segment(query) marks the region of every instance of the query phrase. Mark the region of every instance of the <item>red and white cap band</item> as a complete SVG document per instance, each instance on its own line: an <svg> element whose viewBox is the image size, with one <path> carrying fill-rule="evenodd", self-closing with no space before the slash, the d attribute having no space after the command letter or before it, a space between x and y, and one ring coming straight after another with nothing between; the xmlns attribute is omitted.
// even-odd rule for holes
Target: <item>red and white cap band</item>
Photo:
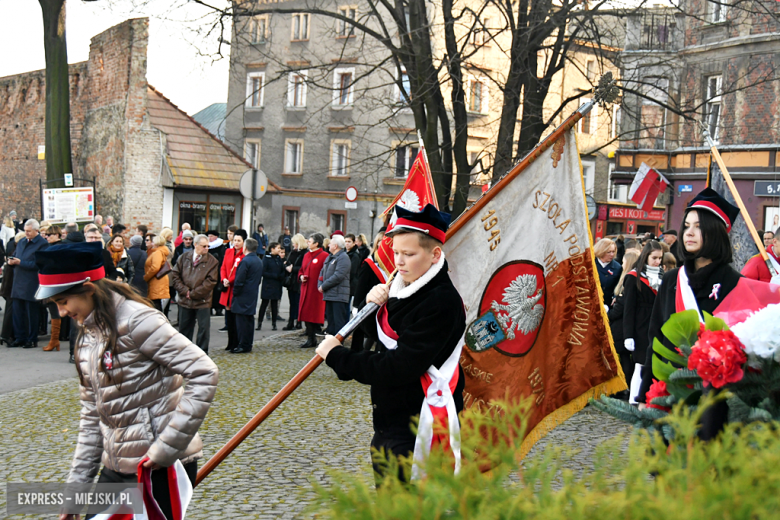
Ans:
<svg viewBox="0 0 780 520"><path fill-rule="evenodd" d="M89 281L95 281L105 277L105 272L104 265L92 270L73 273L53 274L38 274L40 286L47 287L52 287L82 283Z"/></svg>
<svg viewBox="0 0 780 520"><path fill-rule="evenodd" d="M446 237L446 233L431 224L409 220L404 218L398 218L393 228L394 229L403 228L421 232L426 234L434 238L443 243L445 242Z"/></svg>
<svg viewBox="0 0 780 520"><path fill-rule="evenodd" d="M694 202L691 206L691 208L699 208L707 210L713 213L723 220L727 228L727 232L730 232L731 226L732 224L726 213L722 210L715 204L708 201L701 200Z"/></svg>

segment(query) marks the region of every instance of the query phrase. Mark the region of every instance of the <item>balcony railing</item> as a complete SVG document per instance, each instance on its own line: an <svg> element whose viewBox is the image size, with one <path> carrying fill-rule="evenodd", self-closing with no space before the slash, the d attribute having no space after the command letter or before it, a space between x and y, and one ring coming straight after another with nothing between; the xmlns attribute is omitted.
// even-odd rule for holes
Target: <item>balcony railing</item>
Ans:
<svg viewBox="0 0 780 520"><path fill-rule="evenodd" d="M646 13L642 15L639 49L644 50L658 50L663 51L676 49L675 41L677 28L675 15L667 13Z"/></svg>

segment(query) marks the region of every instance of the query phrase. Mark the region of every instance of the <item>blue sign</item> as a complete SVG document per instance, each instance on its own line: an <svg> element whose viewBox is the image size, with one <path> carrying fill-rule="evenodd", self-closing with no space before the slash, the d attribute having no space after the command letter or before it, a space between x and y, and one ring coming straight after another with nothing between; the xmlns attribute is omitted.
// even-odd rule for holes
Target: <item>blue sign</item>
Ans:
<svg viewBox="0 0 780 520"><path fill-rule="evenodd" d="M678 185L678 192L682 193L685 192L692 192L693 190L693 186L691 185Z"/></svg>
<svg viewBox="0 0 780 520"><path fill-rule="evenodd" d="M489 311L480 317L467 329L465 341L471 350L479 352L489 349L505 339L505 334L495 315Z"/></svg>
<svg viewBox="0 0 780 520"><path fill-rule="evenodd" d="M754 195L759 196L778 197L780 194L780 182L776 181L754 181Z"/></svg>

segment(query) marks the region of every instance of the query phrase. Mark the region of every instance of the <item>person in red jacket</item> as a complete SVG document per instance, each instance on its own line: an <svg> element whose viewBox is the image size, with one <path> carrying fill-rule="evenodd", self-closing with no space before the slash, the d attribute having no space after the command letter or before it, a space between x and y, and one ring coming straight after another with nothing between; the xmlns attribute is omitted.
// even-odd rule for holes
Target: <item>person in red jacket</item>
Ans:
<svg viewBox="0 0 780 520"><path fill-rule="evenodd" d="M317 346L315 335L320 332L325 317L325 304L322 293L318 292L318 281L323 265L329 254L322 247L324 239L323 235L315 232L307 241L309 250L304 256L299 276L301 282L299 312L299 322L305 322L307 340L300 348L313 348Z"/></svg>
<svg viewBox="0 0 780 520"><path fill-rule="evenodd" d="M228 337L228 344L225 350L231 351L238 346L238 341L235 316L230 310L232 304L233 294L233 286L237 269L239 264L244 256L243 250L245 241L247 237L246 231L242 229L238 229L235 233L233 239L233 247L226 250L220 273L220 279L223 286L223 291L220 296L220 302L225 308L225 312Z"/></svg>
<svg viewBox="0 0 780 520"><path fill-rule="evenodd" d="M741 272L742 275L748 278L765 282L772 282L772 275L766 263L763 259L760 254L754 256L746 263ZM779 227L774 234L774 237L771 242L771 246L767 246L766 249L770 261L773 265L776 271L780 273L780 237L777 236L780 231Z"/></svg>

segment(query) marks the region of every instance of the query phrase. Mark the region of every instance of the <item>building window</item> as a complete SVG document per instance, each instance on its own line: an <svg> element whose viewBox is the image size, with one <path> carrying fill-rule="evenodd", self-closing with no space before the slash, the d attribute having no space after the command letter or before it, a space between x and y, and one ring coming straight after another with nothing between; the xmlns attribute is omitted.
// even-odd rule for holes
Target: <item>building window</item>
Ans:
<svg viewBox="0 0 780 520"><path fill-rule="evenodd" d="M717 142L718 138L719 118L720 118L722 94L722 75L706 77L705 114L705 120L707 128L712 139Z"/></svg>
<svg viewBox="0 0 780 520"><path fill-rule="evenodd" d="M400 86L396 84L397 96L396 101L400 104L406 105L411 97L411 92L410 79L408 74L405 69L401 71Z"/></svg>
<svg viewBox="0 0 780 520"><path fill-rule="evenodd" d="M488 46L490 42L490 34L488 30L490 18L484 18L477 21L470 35L470 43L476 46Z"/></svg>
<svg viewBox="0 0 780 520"><path fill-rule="evenodd" d="M245 159L251 164L254 169L259 169L260 161L260 156L261 144L260 140L248 140L248 138L245 142Z"/></svg>
<svg viewBox="0 0 780 520"><path fill-rule="evenodd" d="M295 72L290 72L288 80L288 107L306 107L307 83L308 71L297 71Z"/></svg>
<svg viewBox="0 0 780 520"><path fill-rule="evenodd" d="M476 78L473 76L468 76L466 82L466 89L465 93L467 108L468 112L485 114L488 113L488 88L486 78Z"/></svg>
<svg viewBox="0 0 780 520"><path fill-rule="evenodd" d="M254 17L250 23L250 43L259 44L267 43L268 14Z"/></svg>
<svg viewBox="0 0 780 520"><path fill-rule="evenodd" d="M596 61L594 60L586 60L586 67L585 74L586 72L586 77L591 83L595 81L596 76L597 72Z"/></svg>
<svg viewBox="0 0 780 520"><path fill-rule="evenodd" d="M351 147L351 142L348 140L333 140L331 143L331 163L330 176L345 177L349 175L349 167Z"/></svg>
<svg viewBox="0 0 780 520"><path fill-rule="evenodd" d="M401 145L396 148L395 159L396 160L395 167L395 178L406 178L417 155L419 149L417 145Z"/></svg>
<svg viewBox="0 0 780 520"><path fill-rule="evenodd" d="M354 25L342 19L338 21L339 26L338 33L338 37L343 38L354 37ZM356 6L341 6L339 9L339 14L344 17L354 21L356 20L356 14L357 10Z"/></svg>
<svg viewBox="0 0 780 520"><path fill-rule="evenodd" d="M179 223L188 222L194 230L203 231L209 229L224 230L229 226L235 224L236 205L232 203L211 202L210 197L212 196L206 195L206 201L179 201Z"/></svg>
<svg viewBox="0 0 780 520"><path fill-rule="evenodd" d="M710 9L710 21L713 23L720 23L726 21L726 16L727 6L725 0L716 0L708 2Z"/></svg>
<svg viewBox="0 0 780 520"><path fill-rule="evenodd" d="M336 69L334 72L334 91L333 104L340 106L351 106L353 103L354 83L355 73L353 68L347 69Z"/></svg>
<svg viewBox="0 0 780 520"><path fill-rule="evenodd" d="M590 111L584 114L580 120L578 129L579 133L594 135L597 129L598 105L593 105ZM580 107L586 104L591 100L587 98L582 98Z"/></svg>
<svg viewBox="0 0 780 520"><path fill-rule="evenodd" d="M299 215L300 207L288 207L286 206L282 208L283 212L282 230L283 232L285 228L289 229L292 235L299 233Z"/></svg>
<svg viewBox="0 0 780 520"><path fill-rule="evenodd" d="M620 130L620 123L622 115L622 111L620 105L613 105L612 110L612 120L610 130L610 139L614 139L618 137Z"/></svg>
<svg viewBox="0 0 780 520"><path fill-rule="evenodd" d="M609 201L612 202L628 203L628 190L629 186L625 184L617 184L612 180L611 176L614 169L614 165L610 163L609 168Z"/></svg>
<svg viewBox="0 0 780 520"><path fill-rule="evenodd" d="M302 173L303 141L298 139L287 139L285 146L285 174L293 174L297 175Z"/></svg>
<svg viewBox="0 0 780 520"><path fill-rule="evenodd" d="M581 160L582 168L582 172L584 184L585 192L586 194L593 195L594 190L595 172L595 160Z"/></svg>
<svg viewBox="0 0 780 520"><path fill-rule="evenodd" d="M309 13L298 13L292 15L292 30L291 41L304 41L309 39Z"/></svg>
<svg viewBox="0 0 780 520"><path fill-rule="evenodd" d="M341 231L342 233L346 233L346 218L347 216L346 211L328 210L328 226L331 233L337 231Z"/></svg>
<svg viewBox="0 0 780 520"><path fill-rule="evenodd" d="M264 83L264 72L252 72L247 75L246 99L245 103L247 107L253 108L254 107L263 107Z"/></svg>

